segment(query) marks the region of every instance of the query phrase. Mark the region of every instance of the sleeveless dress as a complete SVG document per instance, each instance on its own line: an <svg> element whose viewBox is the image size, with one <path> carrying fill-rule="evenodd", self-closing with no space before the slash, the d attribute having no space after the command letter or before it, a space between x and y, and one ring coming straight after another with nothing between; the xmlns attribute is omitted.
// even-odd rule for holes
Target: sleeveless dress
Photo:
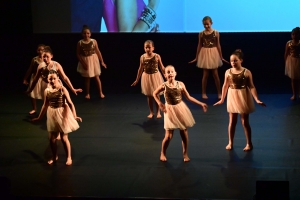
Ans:
<svg viewBox="0 0 300 200"><path fill-rule="evenodd" d="M158 62L156 58L157 54L156 53L153 57L149 58L146 58L143 54L142 61L142 67L144 68L144 72L142 73L141 80L141 89L143 94L147 96L153 96L153 92L160 86L164 83L163 78L161 74L158 69Z"/></svg>
<svg viewBox="0 0 300 200"><path fill-rule="evenodd" d="M167 82L164 83L163 86L165 88L164 92L165 102L166 111L164 114L164 129L167 130L172 130L177 129L184 130L188 128L188 127L192 127L195 123L195 121L193 117L191 112L187 106L182 100L182 89L178 81L176 81L176 87L172 88L167 85Z"/></svg>
<svg viewBox="0 0 300 200"><path fill-rule="evenodd" d="M200 34L201 39L202 37L203 44L202 42L202 47L200 50L197 60L197 66L198 68L209 69L216 69L221 66L223 65L222 61L219 54L217 47L217 33L219 33L215 30L210 34L205 34L205 32L203 30Z"/></svg>
<svg viewBox="0 0 300 200"><path fill-rule="evenodd" d="M103 16L108 32L118 32L119 30L118 26L117 13L116 5L114 4L113 0L103 0L104 8L103 12ZM139 18L142 14L143 10L146 6L143 0L136 0L137 6L137 17L136 21L138 21Z"/></svg>
<svg viewBox="0 0 300 200"><path fill-rule="evenodd" d="M42 92L42 99L44 99L44 92L46 88L47 90L48 84L48 78L49 72L50 70L54 70L57 71L57 63L56 61L52 61L52 65L50 69L48 69L47 65L46 67L46 63L43 67L41 73L41 79L40 77L42 84L41 90ZM60 79L59 81L61 85L63 85Z"/></svg>
<svg viewBox="0 0 300 200"><path fill-rule="evenodd" d="M40 77L39 79L32 91L29 95L31 98L38 99L43 99L44 97L44 91L47 86L48 85L44 83ZM31 86L37 71L38 66L41 64L46 64L42 61L39 61L38 58L38 56L37 56L33 58L33 69L32 74L30 80L29 86L28 88L32 87Z"/></svg>
<svg viewBox="0 0 300 200"><path fill-rule="evenodd" d="M299 40L298 44L293 44L291 39L290 41L288 41L289 54L286 60L285 65L285 75L292 79L300 79L300 42Z"/></svg>
<svg viewBox="0 0 300 200"><path fill-rule="evenodd" d="M47 111L47 128L48 132L56 132L69 133L78 129L79 127L78 123L75 119L71 110L66 102L65 96L63 93L61 88L54 92L50 92L49 88L46 89L47 93L47 98L49 101L49 105Z"/></svg>
<svg viewBox="0 0 300 200"><path fill-rule="evenodd" d="M255 111L255 107L252 95L250 90L248 86L248 81L249 81L247 76L245 76L246 68L244 68L241 72L237 74L233 74L229 68L229 73L227 77L227 78L229 82L229 85L227 97L227 111L230 113L243 113L247 114L251 113Z"/></svg>
<svg viewBox="0 0 300 200"><path fill-rule="evenodd" d="M80 62L78 62L77 71L78 72L84 77L91 77L100 76L101 72L100 64L99 59L96 53L95 52L95 41L94 39L90 39L89 43L82 40L81 40L78 42L80 46L80 54L79 56L88 64L88 68L89 69L85 70Z"/></svg>

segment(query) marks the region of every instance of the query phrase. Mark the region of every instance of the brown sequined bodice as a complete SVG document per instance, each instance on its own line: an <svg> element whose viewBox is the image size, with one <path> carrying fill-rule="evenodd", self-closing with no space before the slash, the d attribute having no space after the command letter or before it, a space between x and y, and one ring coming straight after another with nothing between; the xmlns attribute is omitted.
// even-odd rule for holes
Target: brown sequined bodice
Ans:
<svg viewBox="0 0 300 200"><path fill-rule="evenodd" d="M179 86L178 80L176 83L176 87L174 88L172 88L168 87L166 83L164 83L164 85L165 89L164 94L166 101L169 105L175 105L181 102L182 101L182 97L181 88Z"/></svg>
<svg viewBox="0 0 300 200"><path fill-rule="evenodd" d="M203 42L202 45L204 48L209 48L216 47L217 45L217 40L215 30L213 32L209 34L205 34L203 30L202 35Z"/></svg>
<svg viewBox="0 0 300 200"><path fill-rule="evenodd" d="M227 76L229 83L229 87L232 89L245 89L247 86L248 81L248 77L245 76L245 73L246 69L244 68L241 72L237 74L233 74L231 71L231 68L229 71L228 78Z"/></svg>
<svg viewBox="0 0 300 200"><path fill-rule="evenodd" d="M143 58L143 63L142 63L144 70L145 73L149 74L153 74L158 72L158 61L156 59L156 54L151 58L146 58L144 55Z"/></svg>
<svg viewBox="0 0 300 200"><path fill-rule="evenodd" d="M288 42L289 54L291 57L300 58L300 42L299 40L298 44L294 44L293 45L292 40Z"/></svg>
<svg viewBox="0 0 300 200"><path fill-rule="evenodd" d="M80 44L80 54L83 56L90 56L95 53L95 46L93 40L92 40L88 43L84 43L81 39Z"/></svg>
<svg viewBox="0 0 300 200"><path fill-rule="evenodd" d="M63 89L60 89L54 92L50 92L49 88L48 90L47 88L47 98L49 101L49 106L52 108L56 108L63 107L65 103L65 95L63 95L62 90Z"/></svg>

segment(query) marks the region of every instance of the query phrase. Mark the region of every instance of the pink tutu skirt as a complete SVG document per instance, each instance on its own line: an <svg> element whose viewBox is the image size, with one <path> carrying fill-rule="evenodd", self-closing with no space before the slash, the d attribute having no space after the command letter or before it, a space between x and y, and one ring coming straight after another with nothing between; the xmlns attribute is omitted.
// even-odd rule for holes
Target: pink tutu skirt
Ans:
<svg viewBox="0 0 300 200"><path fill-rule="evenodd" d="M222 61L220 58L219 52L218 51L216 47L210 48L206 48L202 47L198 56L197 61L197 66L198 68L209 69L215 69L223 65Z"/></svg>
<svg viewBox="0 0 300 200"><path fill-rule="evenodd" d="M300 58L296 58L291 56L288 56L286 60L285 67L285 76L286 74L289 78L294 79L300 79Z"/></svg>
<svg viewBox="0 0 300 200"><path fill-rule="evenodd" d="M248 87L245 89L233 89L229 88L228 90L227 99L227 111L230 113L243 113L247 114L251 113L255 111L255 107L252 95L251 94L250 90Z"/></svg>
<svg viewBox="0 0 300 200"><path fill-rule="evenodd" d="M39 79L31 93L28 95L32 98L37 99L44 99L44 92L47 87L47 83L45 83L40 77ZM30 81L29 88L30 88L34 79L35 75L32 75Z"/></svg>
<svg viewBox="0 0 300 200"><path fill-rule="evenodd" d="M100 63L97 54L93 54L90 56L82 56L80 55L84 61L85 60L88 64L88 68L89 69L85 70L80 62L78 62L77 71L78 72L84 77L92 77L99 76L101 73Z"/></svg>
<svg viewBox="0 0 300 200"><path fill-rule="evenodd" d="M153 96L153 92L160 86L162 85L164 81L162 76L160 72L159 72L152 74L148 74L144 72L143 73L141 79L141 89L143 94L147 96ZM163 94L163 93L164 92L160 93Z"/></svg>
<svg viewBox="0 0 300 200"><path fill-rule="evenodd" d="M69 133L78 129L79 127L78 123L75 119L71 110L67 104L66 103L64 107L55 108L51 108L49 105L47 112L47 128L48 132L63 132L64 134Z"/></svg>
<svg viewBox="0 0 300 200"><path fill-rule="evenodd" d="M195 123L195 121L193 117L191 112L187 106L182 100L181 102L175 105L170 105L166 103L165 104L166 108L166 112L164 114L164 129L167 130L172 130L177 129L184 130L188 128L188 127L192 127Z"/></svg>

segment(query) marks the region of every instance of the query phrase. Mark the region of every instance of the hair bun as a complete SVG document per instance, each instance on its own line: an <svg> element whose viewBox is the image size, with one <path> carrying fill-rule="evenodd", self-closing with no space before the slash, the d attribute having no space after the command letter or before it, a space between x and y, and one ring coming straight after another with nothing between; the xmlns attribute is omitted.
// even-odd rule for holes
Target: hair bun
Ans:
<svg viewBox="0 0 300 200"><path fill-rule="evenodd" d="M242 50L240 49L236 49L235 52L239 52L242 53Z"/></svg>

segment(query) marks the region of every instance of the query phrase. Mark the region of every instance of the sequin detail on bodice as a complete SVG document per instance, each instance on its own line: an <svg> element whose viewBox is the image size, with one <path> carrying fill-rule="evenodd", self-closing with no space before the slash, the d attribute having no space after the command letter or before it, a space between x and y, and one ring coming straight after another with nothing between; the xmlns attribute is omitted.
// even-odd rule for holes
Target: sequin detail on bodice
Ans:
<svg viewBox="0 0 300 200"><path fill-rule="evenodd" d="M247 87L247 83L248 79L245 75L245 73L246 69L243 69L242 72L241 72L237 74L233 74L230 68L228 76L229 86L232 89L245 89Z"/></svg>
<svg viewBox="0 0 300 200"><path fill-rule="evenodd" d="M37 56L33 58L33 67L32 74L36 74L38 66L40 66L38 65L44 61L39 61L38 56Z"/></svg>
<svg viewBox="0 0 300 200"><path fill-rule="evenodd" d="M144 72L148 74L153 74L158 72L158 61L156 59L156 54L151 58L146 58L144 55L143 58L143 65L142 63L144 70Z"/></svg>
<svg viewBox="0 0 300 200"><path fill-rule="evenodd" d="M213 32L209 34L205 34L203 30L202 35L203 41L202 46L205 48L209 48L216 47L217 45L217 40L215 30Z"/></svg>
<svg viewBox="0 0 300 200"><path fill-rule="evenodd" d="M182 97L181 88L179 86L178 80L176 83L176 87L174 88L170 88L165 82L164 85L165 89L164 94L166 101L169 105L175 105L181 102L182 101Z"/></svg>
<svg viewBox="0 0 300 200"><path fill-rule="evenodd" d="M300 58L300 42L299 40L298 44L293 44L292 41L290 41L288 42L289 54L291 57Z"/></svg>
<svg viewBox="0 0 300 200"><path fill-rule="evenodd" d="M41 73L41 77L44 82L48 83L48 78L49 72L50 70L54 70L57 71L56 64L56 62L52 61L52 63L53 63L51 68L49 70L47 65L43 67Z"/></svg>
<svg viewBox="0 0 300 200"><path fill-rule="evenodd" d="M65 95L63 95L62 90L63 89L60 89L54 92L50 92L49 88L48 90L47 88L47 98L49 101L49 106L52 108L56 108L63 107L65 103Z"/></svg>
<svg viewBox="0 0 300 200"><path fill-rule="evenodd" d="M95 46L93 40L91 39L89 43L85 43L84 41L80 40L80 54L83 56L90 56L95 53Z"/></svg>

